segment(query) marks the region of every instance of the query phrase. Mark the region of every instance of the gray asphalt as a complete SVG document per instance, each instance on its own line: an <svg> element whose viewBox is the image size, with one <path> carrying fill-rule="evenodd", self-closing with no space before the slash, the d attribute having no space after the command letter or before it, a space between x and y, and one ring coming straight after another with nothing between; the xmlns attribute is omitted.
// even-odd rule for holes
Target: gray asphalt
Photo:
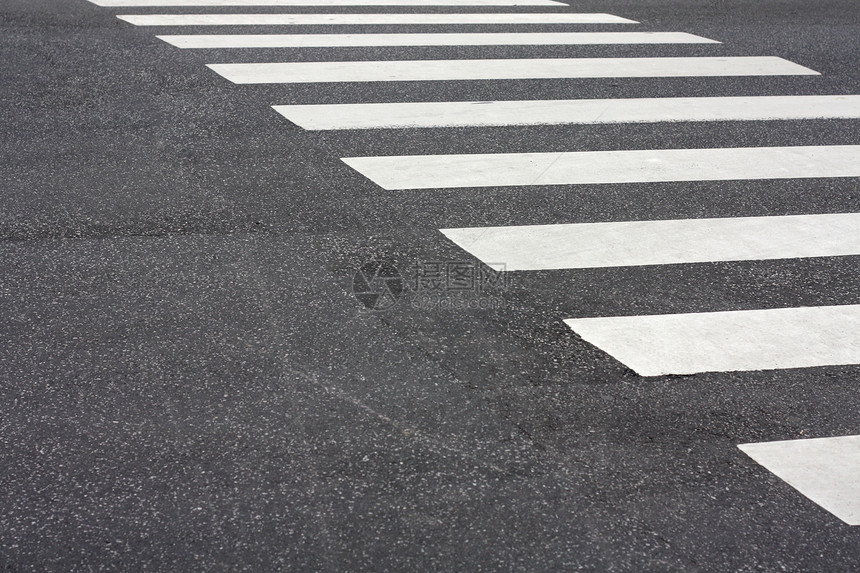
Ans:
<svg viewBox="0 0 860 573"><path fill-rule="evenodd" d="M422 307L409 291L387 311L370 312L352 295L353 276L367 260L391 261L408 281L416 262L476 262L437 232L442 227L860 211L858 179L384 191L338 160L363 155L786 145L860 144L860 121L729 122L714 124L306 132L286 121L268 106L295 103L733 95L860 94L860 11L856 0L630 0L573 2L570 11L607 12L640 21L637 31L685 31L722 41L720 45L234 50L178 50L155 38L156 33L214 33L209 28L137 28L115 19L115 13L216 11L212 9L102 9L82 0L4 0L0 9L0 568L12 571L128 570L463 571L860 571L860 528L846 525L742 454L737 443L860 434L860 366L643 378L571 333L563 318L860 303L860 257L516 273L491 293L497 309ZM235 86L203 66L218 62L664 55L776 55L819 71L822 77L626 79ZM361 31L451 31L422 27L363 27ZM357 31L351 27L305 27L300 32ZM243 26L216 33L284 31ZM271 12L272 8L221 8L219 12ZM581 31L611 30L612 26L580 26ZM470 12L488 9L420 9Z"/></svg>

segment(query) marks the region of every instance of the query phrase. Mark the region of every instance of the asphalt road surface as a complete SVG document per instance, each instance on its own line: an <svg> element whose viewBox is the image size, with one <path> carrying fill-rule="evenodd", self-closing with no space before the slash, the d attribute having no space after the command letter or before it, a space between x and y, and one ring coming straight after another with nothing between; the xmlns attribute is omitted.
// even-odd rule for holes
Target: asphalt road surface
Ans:
<svg viewBox="0 0 860 573"><path fill-rule="evenodd" d="M441 5L99 6L84 0L3 0L0 17L0 568L11 571L129 570L460 571L860 571L860 124L860 8L856 0L576 0L568 5Z"/></svg>

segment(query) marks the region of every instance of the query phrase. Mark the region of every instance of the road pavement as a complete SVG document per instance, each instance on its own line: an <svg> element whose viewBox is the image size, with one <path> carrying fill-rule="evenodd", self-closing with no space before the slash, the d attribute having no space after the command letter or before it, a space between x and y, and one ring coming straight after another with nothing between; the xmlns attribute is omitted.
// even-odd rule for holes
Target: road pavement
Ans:
<svg viewBox="0 0 860 573"><path fill-rule="evenodd" d="M860 13L854 0L585 0L573 2L348 2L199 2L185 6L145 6L146 1L6 0L0 8L0 193L0 567L11 570L852 571L860 564L859 282Z"/></svg>

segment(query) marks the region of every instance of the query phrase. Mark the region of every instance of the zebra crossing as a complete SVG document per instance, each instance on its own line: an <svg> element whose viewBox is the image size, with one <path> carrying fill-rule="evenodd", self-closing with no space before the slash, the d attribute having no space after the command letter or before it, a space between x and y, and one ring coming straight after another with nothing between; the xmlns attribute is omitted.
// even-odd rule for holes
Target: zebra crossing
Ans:
<svg viewBox="0 0 860 573"><path fill-rule="evenodd" d="M743 444L738 446L743 452L775 474L820 506L826 509L849 525L860 525L860 482L857 478L860 473L860 436L842 436L831 438L824 438Z"/></svg>
<svg viewBox="0 0 860 573"><path fill-rule="evenodd" d="M597 151L583 152L487 154L365 157L343 158L344 162L387 190L430 189L550 185L572 185L593 184L812 178L860 176L860 146L807 146L795 147Z"/></svg>
<svg viewBox="0 0 860 573"><path fill-rule="evenodd" d="M564 3L554 0L89 0L100 7L135 7L139 8L154 7L194 7L198 6L209 7L259 6L296 7L358 6L465 6L491 6L495 7L508 6L568 6Z"/></svg>
<svg viewBox="0 0 860 573"><path fill-rule="evenodd" d="M325 83L360 82L497 80L534 79L611 78L740 76L801 75L818 75L813 71L780 58L766 57L718 58L699 57L695 58L588 58L512 59L377 61L209 64L208 67L226 79L237 84Z"/></svg>
<svg viewBox="0 0 860 573"><path fill-rule="evenodd" d="M376 34L372 33L358 34L297 34L159 35L158 38L178 48L187 49L285 48L386 47L427 46L530 46L652 44L713 44L719 42L691 34L669 32L663 33L611 32L486 33L452 33Z"/></svg>
<svg viewBox="0 0 860 573"><path fill-rule="evenodd" d="M860 255L860 213L837 214L643 221L442 229L442 233L459 246L484 261L505 261L505 270L512 271L574 269L753 260L763 260Z"/></svg>
<svg viewBox="0 0 860 573"><path fill-rule="evenodd" d="M785 308L760 310L567 319L566 323L585 340L605 350L643 376L658 376L668 374L686 375L712 371L737 371L855 364L860 362L860 331L855 327L860 321L860 305Z"/></svg>
<svg viewBox="0 0 860 573"><path fill-rule="evenodd" d="M604 222L440 229L443 235L485 264L504 260L508 271L626 267L860 255L860 213L813 215ZM448 189L590 185L860 177L860 144L689 149L629 149L603 151L343 157L342 161L385 190ZM559 317L575 334L644 377L860 364L860 305L837 305L631 316ZM406 101L272 106L277 113L306 130L331 130L685 122L758 121L860 118L860 96L851 94L813 96L772 94L755 96L493 101ZM819 72L774 55L722 57L557 58L221 63L207 67L234 84L266 84L600 78L651 78L820 76ZM565 32L269 34L212 34L158 35L160 39L179 49L199 49L418 46L539 46L673 44L680 46L721 42L682 32ZM632 26L639 22L613 14L550 12L537 13L289 13L121 14L116 17L132 25L147 27L221 26L564 25L598 24ZM740 445L742 451L848 524L858 525L858 435L834 438ZM565 3L543 0L89 0L102 7L359 6L567 7Z"/></svg>
<svg viewBox="0 0 860 573"><path fill-rule="evenodd" d="M274 105L274 109L291 122L307 130L468 127L583 124L740 121L760 120L839 119L860 118L860 96L758 96L748 97L640 98L605 100L543 100L467 102L416 102L347 104Z"/></svg>
<svg viewBox="0 0 860 573"><path fill-rule="evenodd" d="M421 25L510 24L548 24L552 25L571 24L637 24L638 22L607 14L593 13L550 14L514 13L485 14L481 13L455 14L418 14L175 14L119 15L118 18L136 26L270 26L293 25Z"/></svg>

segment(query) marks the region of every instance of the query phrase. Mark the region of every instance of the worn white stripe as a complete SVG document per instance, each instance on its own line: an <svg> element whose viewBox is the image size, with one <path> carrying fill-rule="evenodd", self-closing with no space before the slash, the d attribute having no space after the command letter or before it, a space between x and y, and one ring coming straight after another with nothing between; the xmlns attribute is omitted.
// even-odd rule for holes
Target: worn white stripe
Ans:
<svg viewBox="0 0 860 573"><path fill-rule="evenodd" d="M354 6L567 6L567 4L554 0L88 0L96 5L104 7L178 7L229 6Z"/></svg>
<svg viewBox="0 0 860 573"><path fill-rule="evenodd" d="M441 229L449 239L485 263L503 263L507 271L609 267L835 256L860 255L860 213L841 214L619 222Z"/></svg>
<svg viewBox="0 0 860 573"><path fill-rule="evenodd" d="M443 60L374 61L267 63L214 64L207 65L226 79L238 84L338 82L425 81L588 78L729 76L817 75L817 72L777 57L670 57L666 58L580 58L524 59Z"/></svg>
<svg viewBox="0 0 860 573"><path fill-rule="evenodd" d="M850 526L860 525L860 435L836 437L742 444L737 446L746 454L811 500Z"/></svg>
<svg viewBox="0 0 860 573"><path fill-rule="evenodd" d="M341 34L298 34L160 35L159 38L179 48L292 48L390 46L458 46L511 45L583 45L606 44L699 44L719 42L686 33L676 32L604 32L582 33L570 32L566 33L489 33Z"/></svg>
<svg viewBox="0 0 860 573"><path fill-rule="evenodd" d="M848 305L684 314L569 319L564 322L586 341L606 352L642 376L683 375L705 372L740 371L860 364L860 305Z"/></svg>
<svg viewBox="0 0 860 573"><path fill-rule="evenodd" d="M420 25L475 24L479 25L494 24L636 24L637 22L608 14L594 13L577 14L573 13L500 13L470 14L425 14L414 13L392 14L383 14L162 14L140 15L117 15L119 19L140 26L173 26L284 25L400 25L413 24Z"/></svg>
<svg viewBox="0 0 860 573"><path fill-rule="evenodd" d="M446 102L371 103L365 104L279 105L273 108L292 122L306 129L317 130L400 128L422 128L470 126L633 123L696 121L793 120L821 118L860 118L860 96L760 96L749 97L650 98L642 99L554 100Z"/></svg>
<svg viewBox="0 0 860 573"><path fill-rule="evenodd" d="M627 183L833 177L860 177L860 146L812 146L808 147L779 147L602 151L584 152L390 156L342 158L346 163L385 189L392 190L436 188Z"/></svg>

